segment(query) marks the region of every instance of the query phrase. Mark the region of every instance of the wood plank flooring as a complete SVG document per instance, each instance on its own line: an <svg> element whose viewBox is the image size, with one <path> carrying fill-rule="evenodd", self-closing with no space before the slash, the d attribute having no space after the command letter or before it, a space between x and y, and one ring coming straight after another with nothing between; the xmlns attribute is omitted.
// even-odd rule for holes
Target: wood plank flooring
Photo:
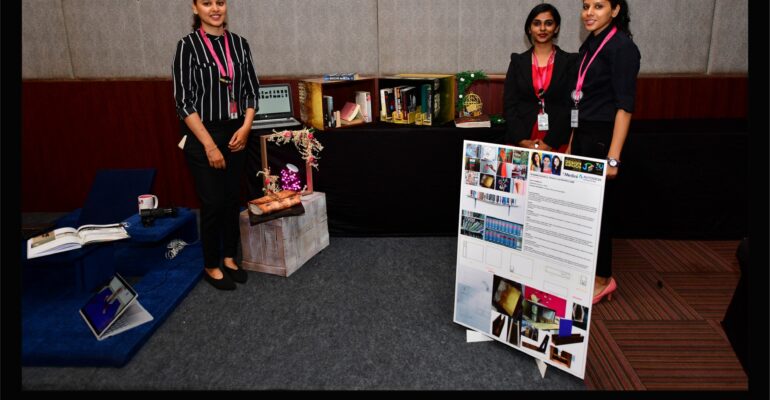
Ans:
<svg viewBox="0 0 770 400"><path fill-rule="evenodd" d="M748 390L748 379L720 324L731 300L740 275L740 270L735 254L739 241L690 241L615 239L613 248L613 275L619 285L611 301L602 301L593 308L588 360L585 379L587 387L594 390Z"/></svg>

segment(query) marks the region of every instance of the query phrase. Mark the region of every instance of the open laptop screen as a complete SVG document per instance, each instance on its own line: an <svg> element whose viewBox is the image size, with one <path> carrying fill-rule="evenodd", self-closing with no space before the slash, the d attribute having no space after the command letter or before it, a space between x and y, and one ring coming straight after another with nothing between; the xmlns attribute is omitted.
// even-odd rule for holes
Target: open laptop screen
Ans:
<svg viewBox="0 0 770 400"><path fill-rule="evenodd" d="M268 120L270 119L292 117L292 113L291 92L289 84L271 84L269 85L260 85L259 90L258 103L259 109L255 116L254 120Z"/></svg>
<svg viewBox="0 0 770 400"><path fill-rule="evenodd" d="M107 285L103 287L81 308L80 312L86 321L92 331L98 338L116 321L130 304L136 299L137 295L136 291L117 273Z"/></svg>

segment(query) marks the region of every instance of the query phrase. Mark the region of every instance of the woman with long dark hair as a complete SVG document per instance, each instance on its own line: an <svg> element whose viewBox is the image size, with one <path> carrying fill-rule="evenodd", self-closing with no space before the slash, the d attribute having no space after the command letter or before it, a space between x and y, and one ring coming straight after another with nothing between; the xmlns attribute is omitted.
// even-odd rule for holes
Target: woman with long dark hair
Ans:
<svg viewBox="0 0 770 400"><path fill-rule="evenodd" d="M560 175L561 173L561 159L556 155L553 156L552 165L552 174L556 175Z"/></svg>
<svg viewBox="0 0 770 400"><path fill-rule="evenodd" d="M570 135L569 119L570 105L569 99L570 83L573 79L577 54L567 53L554 44L554 39L558 37L561 19L558 11L552 4L544 3L536 6L530 11L524 26L524 32L532 45L525 53L512 53L504 85L504 110L507 127L505 137L506 144L546 151L563 147L560 151L564 151Z"/></svg>
<svg viewBox="0 0 770 400"><path fill-rule="evenodd" d="M577 78L571 96L575 106L571 116L574 129L568 151L572 154L608 160L599 246L593 301L594 305L606 296L609 301L618 284L612 276L611 258L612 254L612 223L615 206L614 202L615 182L619 170L621 154L629 129L635 103L636 81L640 66L640 53L633 41L629 26L630 19L627 0L582 0L581 20L589 34L580 48Z"/></svg>
<svg viewBox="0 0 770 400"><path fill-rule="evenodd" d="M530 167L530 171L542 172L541 171L542 167L541 162L541 158L540 153L537 152L533 152L531 158Z"/></svg>

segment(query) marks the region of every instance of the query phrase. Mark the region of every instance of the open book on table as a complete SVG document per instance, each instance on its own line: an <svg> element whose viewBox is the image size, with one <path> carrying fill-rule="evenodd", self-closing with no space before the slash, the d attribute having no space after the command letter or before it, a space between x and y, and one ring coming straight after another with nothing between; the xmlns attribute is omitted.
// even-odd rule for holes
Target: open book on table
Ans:
<svg viewBox="0 0 770 400"><path fill-rule="evenodd" d="M117 223L118 224L98 225L84 225L78 228L67 227L59 228L31 238L27 242L27 258L29 259L77 249L87 244L125 239L130 237L123 224Z"/></svg>

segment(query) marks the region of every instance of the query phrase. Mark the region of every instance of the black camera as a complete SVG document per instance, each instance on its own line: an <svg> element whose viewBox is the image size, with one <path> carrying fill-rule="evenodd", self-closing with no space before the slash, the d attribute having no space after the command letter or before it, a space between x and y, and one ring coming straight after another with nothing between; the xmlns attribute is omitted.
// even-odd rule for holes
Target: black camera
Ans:
<svg viewBox="0 0 770 400"><path fill-rule="evenodd" d="M167 208L145 209L140 210L140 215L142 222L143 226L147 227L154 225L155 218L176 217L178 213L177 207L169 207Z"/></svg>

